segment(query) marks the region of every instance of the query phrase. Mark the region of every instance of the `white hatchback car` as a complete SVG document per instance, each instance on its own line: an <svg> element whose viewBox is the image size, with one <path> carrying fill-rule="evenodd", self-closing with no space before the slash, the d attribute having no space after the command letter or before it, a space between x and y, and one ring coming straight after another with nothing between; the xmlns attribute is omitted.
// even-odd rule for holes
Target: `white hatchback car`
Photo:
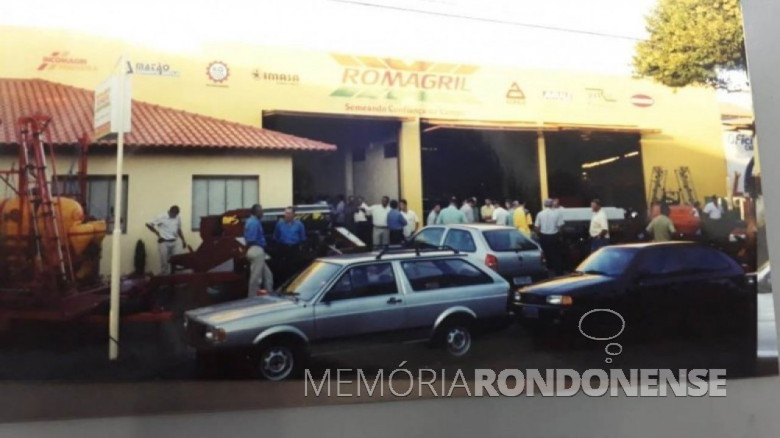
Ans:
<svg viewBox="0 0 780 438"><path fill-rule="evenodd" d="M408 245L416 247L449 247L467 255L473 262L483 264L497 272L513 286L525 286L549 278L549 273L545 265L544 254L538 244L513 227L489 224L428 225L410 238Z"/></svg>

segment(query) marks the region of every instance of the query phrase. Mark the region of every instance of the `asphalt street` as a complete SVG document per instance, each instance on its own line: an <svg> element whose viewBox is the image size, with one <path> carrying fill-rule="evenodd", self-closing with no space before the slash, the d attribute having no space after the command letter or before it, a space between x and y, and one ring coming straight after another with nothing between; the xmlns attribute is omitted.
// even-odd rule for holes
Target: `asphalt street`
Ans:
<svg viewBox="0 0 780 438"><path fill-rule="evenodd" d="M625 341L618 338L612 341L621 344L622 352L615 356L608 356L604 350L607 343L580 339L562 341L557 337L533 338L519 325L513 324L501 330L484 334L476 338L473 352L466 360L454 361L423 344L384 345L348 351L338 351L312 358L307 364L313 375L320 375L326 369L363 369L366 374L381 369L387 372L402 366L409 369L424 368L454 372L458 369L490 368L496 370L508 368L532 369L645 368L730 368L738 358L732 352L740 340L714 339L708 342L695 341L684 338L664 338L641 342ZM225 361L215 373L203 374L196 365L193 351L181 342L179 325L176 321L158 325L124 324L120 332L120 359L114 363L107 360L107 338L101 326L44 325L18 326L0 337L0 380L19 382L42 381L75 382L117 382L256 379L252 365L248 360ZM758 307L758 375L777 374L777 345L772 294L759 294ZM611 357L613 361L610 365L604 361Z"/></svg>

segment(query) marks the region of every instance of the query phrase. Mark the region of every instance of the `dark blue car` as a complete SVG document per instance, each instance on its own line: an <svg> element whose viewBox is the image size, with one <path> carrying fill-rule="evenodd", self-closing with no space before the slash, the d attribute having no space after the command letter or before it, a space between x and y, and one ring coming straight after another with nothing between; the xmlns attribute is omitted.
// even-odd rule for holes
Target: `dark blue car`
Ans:
<svg viewBox="0 0 780 438"><path fill-rule="evenodd" d="M539 333L549 332L551 328L597 340L610 340L623 333L662 334L692 333L702 337L711 337L718 333L738 334L742 333L748 336L755 331L755 316L756 290L754 282L749 281L742 267L727 255L713 248L689 242L668 242L608 246L598 251L582 262L572 274L514 290L508 299L509 311L518 317L521 323Z"/></svg>

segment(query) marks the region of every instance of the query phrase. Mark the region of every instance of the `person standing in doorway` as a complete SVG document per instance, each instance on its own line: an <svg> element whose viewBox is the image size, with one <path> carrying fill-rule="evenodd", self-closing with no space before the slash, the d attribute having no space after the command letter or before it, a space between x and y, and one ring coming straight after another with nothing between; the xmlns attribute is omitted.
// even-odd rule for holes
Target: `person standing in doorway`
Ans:
<svg viewBox="0 0 780 438"><path fill-rule="evenodd" d="M450 205L439 213L436 223L440 225L457 224L461 224L466 223L466 218L464 214L457 206L458 201L456 197L452 197L450 200Z"/></svg>
<svg viewBox="0 0 780 438"><path fill-rule="evenodd" d="M371 240L370 225L368 221L366 213L368 208L362 197L358 196L355 201L355 209L354 218L356 233L359 239L367 245L371 245Z"/></svg>
<svg viewBox="0 0 780 438"><path fill-rule="evenodd" d="M564 223L562 215L553 209L553 202L551 198L544 201L544 208L537 216L535 222L535 228L538 233L543 252L546 256L548 268L557 275L562 274L562 257L560 243L560 229Z"/></svg>
<svg viewBox="0 0 780 438"><path fill-rule="evenodd" d="M518 204L515 209L512 218L513 224L515 228L516 228L527 237L531 237L531 229L533 225L532 217L531 213L526 210L525 206L523 201L518 201Z"/></svg>
<svg viewBox="0 0 780 438"><path fill-rule="evenodd" d="M509 213L500 203L496 203L492 213L491 222L495 224L504 226L508 224Z"/></svg>
<svg viewBox="0 0 780 438"><path fill-rule="evenodd" d="M333 221L336 226L345 226L346 221L345 217L346 213L346 204L344 195L338 195L335 201L334 206L334 214Z"/></svg>
<svg viewBox="0 0 780 438"><path fill-rule="evenodd" d="M253 297L258 295L258 290L262 280L262 287L261 292L266 294L273 290L273 276L266 262L266 240L263 231L261 220L263 214L263 210L261 204L255 204L250 208L251 215L247 220L245 224L244 235L246 250L246 257L250 265L250 273L248 285L248 297Z"/></svg>
<svg viewBox="0 0 780 438"><path fill-rule="evenodd" d="M722 209L718 206L717 202L718 198L714 195L710 197L703 210L703 212L709 220L720 220L722 216Z"/></svg>
<svg viewBox="0 0 780 438"><path fill-rule="evenodd" d="M407 224L407 222L402 212L398 210L398 203L396 200L392 200L389 205L390 209L387 215L387 227L389 231L389 243L394 245L401 244L404 239L404 229Z"/></svg>
<svg viewBox="0 0 780 438"><path fill-rule="evenodd" d="M282 272L276 272L285 279L297 271L300 263L300 255L302 246L306 241L307 237L304 224L299 220L295 218L295 212L293 206L288 206L284 212L284 218L279 220L276 224L274 230L273 239L277 246L281 263L277 264L277 268L281 267Z"/></svg>
<svg viewBox="0 0 780 438"><path fill-rule="evenodd" d="M670 208L666 203L662 203L660 207L660 214L651 221L646 228L646 231L652 235L652 242L664 242L671 241L673 235L677 232L672 222L669 218Z"/></svg>
<svg viewBox="0 0 780 438"><path fill-rule="evenodd" d="M487 198L485 202L480 211L481 215L481 221L489 223L493 221L493 213L495 208L491 199Z"/></svg>
<svg viewBox="0 0 780 438"><path fill-rule="evenodd" d="M186 241L183 235L181 227L180 210L178 206L174 205L169 208L168 212L160 215L156 218L146 224L147 228L156 235L158 243L158 247L160 258L160 275L168 275L171 273L170 264L170 258L175 254L177 240L181 239L183 248L187 247Z"/></svg>
<svg viewBox="0 0 780 438"><path fill-rule="evenodd" d="M591 203L591 208L593 213L590 222L589 232L591 239L591 254L602 247L609 244L609 226L606 214L602 207L602 202L598 199L594 199Z"/></svg>
<svg viewBox="0 0 780 438"><path fill-rule="evenodd" d="M512 226L513 226L513 221L515 209L518 207L519 203L517 200L507 200L505 204L506 204L506 208L508 212L507 223L507 225Z"/></svg>
<svg viewBox="0 0 780 438"><path fill-rule="evenodd" d="M349 196L345 204L344 213L344 226L352 233L356 235L357 231L355 225L355 215L357 208L354 196Z"/></svg>
<svg viewBox="0 0 780 438"><path fill-rule="evenodd" d="M389 203L390 201L388 196L383 196L381 199L381 203L373 205L366 210L366 215L371 217L373 228L373 238L372 240L374 247L384 246L389 244L390 236L387 221L388 214L390 211Z"/></svg>
<svg viewBox="0 0 780 438"><path fill-rule="evenodd" d="M408 208L408 203L406 199L402 199L399 204L400 210L403 216L406 221L406 225L403 230L404 239L410 238L419 228L420 220L416 213Z"/></svg>
<svg viewBox="0 0 780 438"><path fill-rule="evenodd" d="M468 198L464 200L464 201L460 209L464 214L466 218L466 223L474 223L475 221L474 213L473 202L472 198Z"/></svg>
<svg viewBox="0 0 780 438"><path fill-rule="evenodd" d="M431 211L430 211L428 217L427 215L426 225L433 225L437 223L438 217L441 211L441 204L435 204Z"/></svg>

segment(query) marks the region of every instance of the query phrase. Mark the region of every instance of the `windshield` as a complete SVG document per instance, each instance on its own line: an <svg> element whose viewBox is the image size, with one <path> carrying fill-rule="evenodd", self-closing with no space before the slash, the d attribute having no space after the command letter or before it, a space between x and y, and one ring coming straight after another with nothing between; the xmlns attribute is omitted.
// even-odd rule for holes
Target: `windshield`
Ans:
<svg viewBox="0 0 780 438"><path fill-rule="evenodd" d="M516 229L500 229L498 230L484 231L483 234L490 248L494 251L500 252L505 251L517 251L534 250L538 249L536 245Z"/></svg>
<svg viewBox="0 0 780 438"><path fill-rule="evenodd" d="M640 248L622 247L605 247L591 255L586 259L577 267L576 271L581 273L610 276L615 277L622 275L633 260L638 252Z"/></svg>
<svg viewBox="0 0 780 438"><path fill-rule="evenodd" d="M282 295L293 295L300 299L308 301L312 299L325 283L329 281L340 268L340 265L319 261L315 261L296 276L280 288L279 291Z"/></svg>

